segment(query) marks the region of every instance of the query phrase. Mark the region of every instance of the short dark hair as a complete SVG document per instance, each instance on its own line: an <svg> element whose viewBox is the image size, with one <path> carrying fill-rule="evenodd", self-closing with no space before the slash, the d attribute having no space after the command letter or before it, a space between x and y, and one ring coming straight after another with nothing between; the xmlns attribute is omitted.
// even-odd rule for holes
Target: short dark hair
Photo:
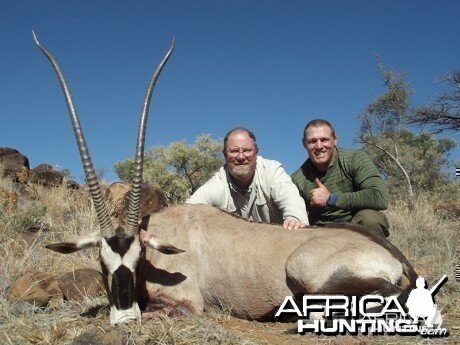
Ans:
<svg viewBox="0 0 460 345"><path fill-rule="evenodd" d="M228 139L231 134L235 132L246 132L248 135L253 141L255 148L257 149L256 137L255 136L251 131L245 128L241 127L236 127L228 132L225 136L223 142L223 150L225 150L227 146Z"/></svg>
<svg viewBox="0 0 460 345"><path fill-rule="evenodd" d="M326 121L328 120L320 119L315 119L306 124L306 125L303 132L303 140L307 139L306 138L306 133L307 129L311 127L326 126L330 128L331 132L333 137L336 138L335 130L334 129L330 122Z"/></svg>

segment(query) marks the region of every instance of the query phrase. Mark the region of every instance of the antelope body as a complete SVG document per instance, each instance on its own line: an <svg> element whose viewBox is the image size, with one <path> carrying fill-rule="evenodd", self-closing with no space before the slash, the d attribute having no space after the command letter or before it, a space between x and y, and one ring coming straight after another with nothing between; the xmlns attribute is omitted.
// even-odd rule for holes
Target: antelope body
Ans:
<svg viewBox="0 0 460 345"><path fill-rule="evenodd" d="M300 296L304 294L330 294L363 295L367 294L398 295L403 291L397 286L405 272L411 281L416 277L408 262L400 252L386 240L369 233L363 227L340 224L329 228L309 227L297 230L286 230L281 226L247 221L221 211L213 207L201 205L181 205L151 215L147 232L159 238L166 238L176 246L186 251L182 254L169 256L147 249L145 259L139 266L140 300L142 306L150 310L149 304L157 307L154 314L200 313L205 310L228 309L237 317L252 319L266 319L272 316L285 297L289 295Z"/></svg>
<svg viewBox="0 0 460 345"><path fill-rule="evenodd" d="M151 215L146 229L141 229L139 219L140 188L142 177L146 125L151 97L156 80L172 52L174 41L149 82L142 108L136 147L133 187L130 196L127 225L115 229L109 216L92 164L69 88L54 58L38 41L34 33L35 42L51 63L59 80L65 97L89 187L100 225L101 230L71 241L49 245L48 248L63 253L69 253L95 246L100 247L100 263L111 309L110 322L115 324L141 318L141 307L147 316L194 314L209 310L230 309L235 316L250 319L270 318L287 295L327 294L361 295L378 293L387 296L401 295L402 291L398 284L404 274L414 287L417 275L404 256L389 242L368 232L359 226L338 224L325 228L308 227L300 230L287 230L278 225L249 222L209 206L199 205L181 205Z"/></svg>

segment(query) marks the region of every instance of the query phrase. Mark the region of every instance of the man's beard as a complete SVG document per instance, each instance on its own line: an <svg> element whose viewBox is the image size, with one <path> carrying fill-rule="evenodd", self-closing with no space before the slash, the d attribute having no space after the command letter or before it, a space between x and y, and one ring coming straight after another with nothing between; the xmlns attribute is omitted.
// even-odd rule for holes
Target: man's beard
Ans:
<svg viewBox="0 0 460 345"><path fill-rule="evenodd" d="M254 172L249 165L242 165L238 166L235 166L232 168L229 167L229 174L234 177L238 178L239 177L250 177L252 176Z"/></svg>

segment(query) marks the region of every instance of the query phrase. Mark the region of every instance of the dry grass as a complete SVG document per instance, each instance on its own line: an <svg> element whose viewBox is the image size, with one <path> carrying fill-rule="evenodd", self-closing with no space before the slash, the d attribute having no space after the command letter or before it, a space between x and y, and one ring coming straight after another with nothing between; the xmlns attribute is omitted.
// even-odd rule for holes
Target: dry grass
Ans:
<svg viewBox="0 0 460 345"><path fill-rule="evenodd" d="M408 203L403 199L394 199L388 211L388 216L392 226L392 233L389 240L397 245L413 265L420 276L424 277L432 287L445 273L448 277L448 282L443 286L435 297L435 300L444 320L443 327L450 329L450 335L447 339L427 340L423 342L445 342L460 343L460 282L455 280L455 266L460 263L460 238L459 234L460 222L456 215L459 210L446 211L442 206L447 198L452 205L455 201L451 199L452 193L445 198L443 196L426 193L418 196L413 210L409 210Z"/></svg>
<svg viewBox="0 0 460 345"><path fill-rule="evenodd" d="M324 337L288 335L283 332L293 325L252 322L237 320L224 313L171 319L143 321L141 327L135 322L113 328L108 325L108 309L98 307L107 304L106 297L86 298L80 304L53 299L47 308L39 308L24 302L12 303L7 298L8 289L15 280L32 270L53 274L62 274L73 269L86 267L99 269L97 250L89 250L69 255L54 253L43 248L43 244L53 242L64 237L91 232L97 229L96 218L85 191L74 191L63 188L48 189L36 187L39 199L35 201L20 200L18 209L14 210L3 208L0 202L0 252L4 259L0 261L0 338L3 344L58 344L85 343L89 339L97 343L95 336L110 335L120 344L196 344L209 343L213 344L330 343L336 344L375 343L460 343L459 327L460 305L459 283L455 282L454 271L455 264L459 263L459 220L454 216L437 212L438 200L428 196L418 198L415 210L410 211L405 200L394 200L388 213L392 226L391 241L397 245L431 285L446 273L450 279L435 298L441 308L445 326L450 330L450 337L441 339L426 339L419 337L375 337L369 336L349 337ZM36 242L27 247L18 247L18 233L38 223L43 231ZM90 309L99 310L91 317L80 316ZM0 188L12 188L8 181L1 180Z"/></svg>

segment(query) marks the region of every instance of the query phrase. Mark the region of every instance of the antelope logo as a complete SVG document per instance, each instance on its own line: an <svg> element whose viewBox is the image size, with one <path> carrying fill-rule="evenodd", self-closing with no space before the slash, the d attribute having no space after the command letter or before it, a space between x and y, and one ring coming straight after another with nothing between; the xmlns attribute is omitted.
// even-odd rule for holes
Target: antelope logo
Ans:
<svg viewBox="0 0 460 345"><path fill-rule="evenodd" d="M410 292L406 305L409 311L408 313L413 318L414 323L418 323L418 318L425 318L425 326L432 328L435 324L439 329L443 322L441 314L434 302L434 297L441 287L447 280L447 276L445 275L429 290L425 288L426 282L423 277L419 277L416 282L416 288Z"/></svg>

